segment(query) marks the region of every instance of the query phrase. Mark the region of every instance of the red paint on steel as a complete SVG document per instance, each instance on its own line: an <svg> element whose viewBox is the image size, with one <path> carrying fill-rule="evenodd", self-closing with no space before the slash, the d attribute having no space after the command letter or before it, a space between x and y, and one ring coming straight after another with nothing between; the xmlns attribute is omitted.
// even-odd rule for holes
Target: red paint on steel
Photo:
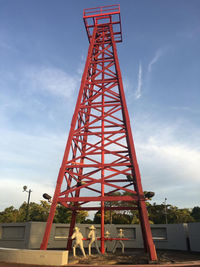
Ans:
<svg viewBox="0 0 200 267"><path fill-rule="evenodd" d="M122 110L123 114L124 122L126 126L127 136L127 141L129 150L130 158L133 168L132 167L132 172L133 178L135 175L135 188L138 193L138 205L139 211L142 230L143 236L144 245L147 250L150 254L151 260L155 261L157 260L157 256L154 243L153 242L152 235L149 222L148 217L146 206L146 204L144 201L144 196L142 199L141 196L143 193L139 168L137 161L135 149L133 140L128 111L126 103L125 96L123 88L121 73L118 59L116 46L112 32L112 27L110 24L110 29L112 42L113 46L113 51L116 65L116 69L119 81L119 85L121 96Z"/></svg>
<svg viewBox="0 0 200 267"><path fill-rule="evenodd" d="M140 217L144 246L149 255L151 260L156 261L157 257L152 238L141 180L139 169L137 161L131 129L129 116L124 93L120 68L117 53L116 43L122 40L120 12L119 4L110 6L84 10L84 21L90 44L82 80L65 151L58 177L52 205L46 226L44 237L40 248L46 250L57 203L60 204L72 210L72 216L67 247L70 251L72 242L71 237L76 221L76 215L79 210L97 210L101 211L101 253L105 252L104 241L105 243L104 230L104 215L107 210L131 210L138 209ZM125 204L120 207L110 206L106 202L113 202L120 201L131 203L130 208ZM118 192L124 192L122 196L117 195Z"/></svg>

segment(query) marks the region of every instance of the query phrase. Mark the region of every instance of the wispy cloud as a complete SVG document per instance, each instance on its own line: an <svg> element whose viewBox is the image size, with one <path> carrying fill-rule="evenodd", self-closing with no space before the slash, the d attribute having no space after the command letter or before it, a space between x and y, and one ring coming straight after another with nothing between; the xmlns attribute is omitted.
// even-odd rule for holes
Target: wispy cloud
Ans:
<svg viewBox="0 0 200 267"><path fill-rule="evenodd" d="M172 106L170 107L173 111L174 110L182 111L190 113L199 114L200 113L200 109L195 109L194 107L184 106Z"/></svg>
<svg viewBox="0 0 200 267"><path fill-rule="evenodd" d="M138 74L138 79L137 88L135 92L135 98L138 99L141 97L142 93L142 66L140 61L139 65Z"/></svg>
<svg viewBox="0 0 200 267"><path fill-rule="evenodd" d="M34 90L42 90L44 93L45 91L54 95L69 98L72 96L79 85L80 80L78 76L73 76L62 70L58 68L48 67L38 67L34 66L36 67L31 67L26 69L24 75L21 85L24 89L27 86L29 89L30 87Z"/></svg>
<svg viewBox="0 0 200 267"><path fill-rule="evenodd" d="M2 200L0 204L0 209L13 205L17 207L22 204L22 202L27 200L27 196L22 191L23 185L27 185L33 192L31 195L31 201L39 202L42 198L42 194L45 192L53 193L54 186L61 161L66 140L66 135L64 134L57 135L53 133L48 133L36 135L30 134L26 134L22 132L5 129L1 129L0 132L2 139L0 142L1 151L0 152L0 160L1 164L0 173L0 191ZM12 198L8 197L12 195Z"/></svg>
<svg viewBox="0 0 200 267"><path fill-rule="evenodd" d="M11 40L8 39L10 39L8 35L4 29L3 31L0 27L0 44L1 52L5 53L6 51L13 52L18 52L18 50Z"/></svg>
<svg viewBox="0 0 200 267"><path fill-rule="evenodd" d="M163 199L167 196L171 204L179 206L180 205L187 207L191 207L198 204L198 198L200 183L199 178L200 168L199 164L200 158L200 150L199 150L183 143L175 142L167 142L158 139L154 136L150 136L148 140L138 143L138 151L139 161L143 178L144 188L148 189L155 190L156 194L155 200L159 201ZM188 187L192 188L189 194L187 199L182 193L188 191ZM178 189L182 188L182 190L175 190Z"/></svg>
<svg viewBox="0 0 200 267"><path fill-rule="evenodd" d="M187 29L182 32L178 32L177 34L179 37L191 39L196 38L198 38L200 33L200 28L199 24L197 25L196 26L196 27L191 28Z"/></svg>
<svg viewBox="0 0 200 267"><path fill-rule="evenodd" d="M138 161L141 172L143 185L145 190L154 190L156 194L154 201L162 202L166 196L171 204L184 207L193 207L194 205L198 205L198 199L200 184L199 176L200 172L200 168L199 164L200 158L200 150L198 147L198 142L195 138L185 139L180 133L185 125L175 125L156 121L152 122L150 117L141 119L136 121L135 130L135 138L136 150L138 157ZM194 134L198 136L198 130L193 129ZM187 197L185 196L185 192L187 192ZM189 187L191 191L187 191Z"/></svg>
<svg viewBox="0 0 200 267"><path fill-rule="evenodd" d="M158 61L161 56L162 56L163 52L161 49L158 49L155 54L153 58L148 65L148 72L150 73L152 70L152 66Z"/></svg>
<svg viewBox="0 0 200 267"><path fill-rule="evenodd" d="M0 185L1 197L0 210L4 210L6 207L13 206L17 208L22 205L23 201L27 201L27 194L23 192L23 186L26 185L29 187L27 188L32 190L30 201L39 203L40 200L43 200L42 195L46 192L50 195L52 196L54 191L54 187L53 182L49 183L50 182L34 182L32 178L32 181L28 175L27 179L23 181L21 178L17 177L13 178L10 174L10 176L5 176ZM11 174L15 175L15 172ZM41 180L43 180L43 177L41 177Z"/></svg>
<svg viewBox="0 0 200 267"><path fill-rule="evenodd" d="M81 59L78 66L77 70L77 74L81 77L82 73L83 74L85 63L85 56L83 55L81 55L81 58L79 59Z"/></svg>
<svg viewBox="0 0 200 267"><path fill-rule="evenodd" d="M31 200L37 202L41 199L42 193L46 192L53 193L58 170L60 165L67 136L65 131L63 132L59 122L59 118L66 119L66 128L69 123L67 115L66 104L62 104L67 98L67 107L71 113L73 109L72 103L75 96L74 92L80 84L79 77L73 76L59 68L47 66L30 65L25 68L24 66L10 73L5 71L0 71L0 85L2 85L0 92L0 133L1 137L0 144L1 149L0 152L0 190L2 200L0 206L0 210L10 205L19 206L28 197L22 191L23 184L32 189ZM55 115L56 121L52 126L48 119L49 110ZM54 101L49 100L48 95L52 95ZM59 104L59 110L55 107ZM12 195L12 199L8 197Z"/></svg>

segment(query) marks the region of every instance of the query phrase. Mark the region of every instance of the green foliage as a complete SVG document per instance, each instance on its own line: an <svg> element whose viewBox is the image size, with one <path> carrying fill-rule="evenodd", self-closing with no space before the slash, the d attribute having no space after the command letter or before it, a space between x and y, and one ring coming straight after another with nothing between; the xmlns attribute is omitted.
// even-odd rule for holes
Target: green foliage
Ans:
<svg viewBox="0 0 200 267"><path fill-rule="evenodd" d="M196 222L200 222L200 207L194 207L192 210L191 215L194 219Z"/></svg>
<svg viewBox="0 0 200 267"><path fill-rule="evenodd" d="M59 205L58 207L57 205L57 213L55 217L54 218L54 222L65 223L70 223L71 219L72 211L69 209L63 206ZM84 223L86 219L87 215L88 217L88 212L84 211L78 211L76 215L76 222L79 223Z"/></svg>
<svg viewBox="0 0 200 267"><path fill-rule="evenodd" d="M36 202L31 202L29 205L28 220L31 221L46 221L48 217L49 209L50 211L50 206L48 202L44 201L40 201L40 204L34 203ZM25 201L20 207L17 221L20 222L24 221L26 220L27 204Z"/></svg>
<svg viewBox="0 0 200 267"><path fill-rule="evenodd" d="M180 210L178 207L170 205L165 206L164 204L155 204L157 203L150 204L147 200L146 204L149 216L149 220L151 224L166 224L166 214L167 216L167 222L171 224L176 223L187 223L191 222L200 221L200 207L194 207L192 211L186 208ZM105 212L105 223L124 224L137 224L140 222L139 218L139 214L138 210L120 211L116 211L112 210L112 212L108 211ZM135 202L121 201L115 202L106 202L106 206L126 207L130 207L134 206ZM99 210L94 217L94 223L101 223L101 214ZM125 192L120 195L132 195L128 192Z"/></svg>
<svg viewBox="0 0 200 267"><path fill-rule="evenodd" d="M4 210L5 211L0 212L0 222L4 223L17 222L18 214L18 210L16 209L12 206L9 207Z"/></svg>
<svg viewBox="0 0 200 267"><path fill-rule="evenodd" d="M158 205L155 203L152 204L154 205L150 205L149 203L148 207L149 219L156 224L165 224L166 222L166 215L167 217L167 221L169 224L178 223L183 223L194 222L194 220L189 209L180 209L175 206L169 205L166 206L166 214L165 211L165 205L163 204Z"/></svg>
<svg viewBox="0 0 200 267"><path fill-rule="evenodd" d="M168 209L167 210L167 215L169 218L168 223L186 223L193 222L195 221L193 217L192 218L190 210L186 208L182 209L178 209L177 207L173 206L170 205Z"/></svg>
<svg viewBox="0 0 200 267"><path fill-rule="evenodd" d="M78 211L77 213L76 222L79 223L85 223L86 217L88 216L88 212L86 211Z"/></svg>
<svg viewBox="0 0 200 267"><path fill-rule="evenodd" d="M72 214L70 210L63 206L59 205L58 205L56 209L57 211L57 213L54 218L54 222L57 223L69 223L71 218L71 214Z"/></svg>
<svg viewBox="0 0 200 267"><path fill-rule="evenodd" d="M132 217L130 215L122 213L114 213L113 216L113 224L131 224L132 220Z"/></svg>
<svg viewBox="0 0 200 267"><path fill-rule="evenodd" d="M12 206L5 209L4 211L0 212L0 221L1 223L14 222L24 222L26 219L27 208L27 204L25 201L20 207L19 209L16 209ZM33 202L29 203L28 221L42 221L40 222L47 221L47 220L50 209L50 205L48 202L44 201L40 201L40 204ZM71 220L71 216L72 212L68 209L60 205L58 205L55 213L54 222L61 223L69 223ZM77 223L84 223L88 214L86 211L78 211L76 219Z"/></svg>
<svg viewBox="0 0 200 267"><path fill-rule="evenodd" d="M186 208L180 210L177 206L167 205L165 214L165 204L159 204L146 202L150 223L159 224L166 224L166 212L167 214L167 220L169 224L178 223L200 222L200 207L195 207L191 210ZM107 210L105 213L105 223L124 224L139 224L139 215L138 210L120 211L111 211ZM23 222L26 220L27 204L25 201L18 210L12 206L8 207L4 211L0 212L0 223L19 222ZM45 201L41 201L40 204L31 202L29 206L29 212L28 221L47 221L48 216L50 209L50 204ZM72 211L58 204L53 222L62 223L70 223L71 219ZM76 222L79 223L101 223L101 214L99 210L95 215L93 221L85 218L89 215L86 211L77 211ZM129 207L134 205L134 202L125 202L121 201L115 202L105 202L105 206L110 207L118 206L125 207ZM129 195L130 193L125 192L123 195ZM114 194L119 195L120 193Z"/></svg>
<svg viewBox="0 0 200 267"><path fill-rule="evenodd" d="M86 219L84 222L84 223L89 224L93 224L93 220L89 219Z"/></svg>
<svg viewBox="0 0 200 267"><path fill-rule="evenodd" d="M101 212L99 211L95 213L93 221L94 223L99 224L101 223ZM110 211L107 210L106 212L105 210L104 219L105 224L109 224L110 222ZM113 212L112 215L113 217Z"/></svg>

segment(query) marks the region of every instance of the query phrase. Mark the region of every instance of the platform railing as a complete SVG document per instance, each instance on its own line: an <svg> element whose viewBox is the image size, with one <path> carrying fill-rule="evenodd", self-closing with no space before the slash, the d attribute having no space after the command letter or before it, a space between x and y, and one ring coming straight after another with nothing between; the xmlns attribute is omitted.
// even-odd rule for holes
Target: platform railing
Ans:
<svg viewBox="0 0 200 267"><path fill-rule="evenodd" d="M120 5L118 4L114 5L112 5L99 7L91 8L84 9L83 14L84 19L86 17L93 17L102 15L111 14L109 15L116 14L120 13Z"/></svg>

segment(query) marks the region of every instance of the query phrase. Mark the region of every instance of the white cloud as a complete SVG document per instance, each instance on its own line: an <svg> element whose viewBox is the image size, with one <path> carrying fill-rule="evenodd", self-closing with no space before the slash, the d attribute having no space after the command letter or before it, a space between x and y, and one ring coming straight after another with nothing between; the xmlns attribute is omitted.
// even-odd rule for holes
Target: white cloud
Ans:
<svg viewBox="0 0 200 267"><path fill-rule="evenodd" d="M52 183L44 183L46 182L38 183L29 180L23 181L17 178L18 179L13 179L13 177L7 177L7 180L6 178L2 184L2 181L0 185L1 197L0 210L4 210L6 207L13 206L16 208L19 208L20 204L21 206L24 201L27 201L28 195L27 197L27 193L23 192L23 186L26 185L29 187L27 188L32 190L30 201L39 203L39 201L45 199L42 199L42 195L46 192L50 195L52 196L54 191L54 187Z"/></svg>
<svg viewBox="0 0 200 267"><path fill-rule="evenodd" d="M133 131L134 139L136 146L136 151L140 168L143 186L144 190L150 190L155 191L156 195L153 201L162 202L167 196L168 203L182 207L191 207L199 204L200 176L200 148L194 143L194 139L190 135L190 142L183 141L178 134L181 130L181 125L169 125L158 122L152 122L147 115L146 119L134 120L136 125L136 131ZM58 171L61 163L67 136L65 135L54 135L53 133L41 134L38 136L15 131L1 130L0 153L0 160L1 164L0 173L0 185L1 197L0 210L11 205L18 207L27 197L22 191L23 185L27 185L33 192L31 197L32 201L39 202L43 193L46 192L52 195L54 191ZM193 128L191 132L195 132Z"/></svg>
<svg viewBox="0 0 200 267"><path fill-rule="evenodd" d="M33 190L31 201L39 202L42 198L42 193L47 191L52 194L55 186L58 172L64 151L67 135L54 135L50 133L41 134L37 136L16 131L2 130L1 128L0 135L1 133L0 148L1 146L0 155L0 160L1 164L0 173L0 185L1 199L0 208L2 209L11 205L17 206L21 205L23 201L27 199L27 196L22 191L23 185L26 185Z"/></svg>
<svg viewBox="0 0 200 267"><path fill-rule="evenodd" d="M138 77L138 81L137 88L135 92L135 98L138 99L141 97L142 91L141 93L142 87L142 66L140 62L139 64Z"/></svg>
<svg viewBox="0 0 200 267"><path fill-rule="evenodd" d="M192 207L199 204L199 196L198 198L200 187L200 164L199 166L200 158L200 150L192 148L183 144L168 144L164 143L162 144L153 138L149 138L148 142L140 143L137 145L141 166L144 188L148 190L152 190L156 192L156 196L154 200L157 202L162 202L166 196L170 204L182 207Z"/></svg>
<svg viewBox="0 0 200 267"><path fill-rule="evenodd" d="M163 168L163 170L167 170L171 175L170 180L173 178L176 178L176 183L179 179L179 182L188 181L188 177L190 177L190 182L192 181L200 183L199 174L200 176L200 164L199 166L200 158L200 150L192 148L184 144L174 143L175 144L169 143L162 143L161 140L157 140L156 138L151 136L145 143L140 143L139 148L143 156L143 159L150 162L154 159L159 168Z"/></svg>
<svg viewBox="0 0 200 267"><path fill-rule="evenodd" d="M30 87L34 90L42 90L43 92L47 92L54 95L69 98L73 96L74 92L79 86L80 80L78 76L73 76L62 70L57 68L49 67L38 67L34 66L36 67L29 67L25 69L24 75L21 82L21 88L30 88Z"/></svg>
<svg viewBox="0 0 200 267"><path fill-rule="evenodd" d="M163 54L163 50L159 49L158 49L155 54L153 58L148 65L148 72L150 73L152 71L152 67L159 59L162 55Z"/></svg>
<svg viewBox="0 0 200 267"><path fill-rule="evenodd" d="M143 186L144 190L150 190L155 191L156 195L153 201L160 202L164 201L164 198L167 197L170 204L176 205L182 207L192 207L199 204L200 176L200 149L195 140L191 135L187 140L181 139L182 125L168 125L161 122L153 122L151 123L143 120L133 133L135 137L136 151L140 168ZM193 133L197 134L198 130L192 129Z"/></svg>
<svg viewBox="0 0 200 267"><path fill-rule="evenodd" d="M182 206L188 206L199 205L200 178L200 153L199 142L195 141L191 133L200 136L194 129L181 125L173 125L157 122L153 122L149 114L142 118L140 113L140 117L134 118L135 127L136 131L133 132L136 143L136 150L141 171L143 184L145 190L152 190L156 192L155 201L162 201L166 196L171 204ZM20 129L10 130L7 118L6 110L14 109L13 113L18 110L23 103L20 97L17 99L10 93L2 102L0 109L0 118L1 126L0 133L1 137L0 142L0 172L1 208L11 205L17 206L21 204L27 196L21 192L22 186L25 184L33 190L32 196L32 200L38 202L41 198L42 192L46 191L53 192L62 158L67 137L67 135L57 134L52 128L44 134L41 130L36 133L37 135L20 132ZM22 87L24 92L26 87L37 91L42 90L49 93L63 97L68 97L74 92L74 88L79 81L76 77L70 77L70 75L57 68L43 67L39 68L33 67L27 69L24 73ZM141 97L142 79L142 66L140 62L138 76L138 98ZM188 128L190 133L187 137L187 141L180 137L181 133L186 131ZM30 97L30 101L38 100ZM17 81L15 77L13 84ZM23 107L26 113L28 111Z"/></svg>
<svg viewBox="0 0 200 267"><path fill-rule="evenodd" d="M53 193L67 138L66 132L62 133L60 129L54 131L53 127L49 126L48 121L43 128L42 118L45 117L40 115L46 105L50 105L48 97L41 97L41 92L73 100L66 106L71 108L75 96L74 92L79 86L79 78L71 75L57 68L33 66L19 69L15 72L9 73L5 71L0 73L2 86L0 92L0 120L1 124L0 133L1 137L0 142L0 187L1 197L0 210L11 205L18 207L27 197L22 191L22 187L26 184L33 192L31 197L32 201L39 202L43 193L47 191L51 194ZM58 112L51 103L52 112L58 116L63 115L63 106L60 106ZM47 109L43 112L48 115ZM67 113L65 119L68 120ZM56 103L62 103L61 100Z"/></svg>
<svg viewBox="0 0 200 267"><path fill-rule="evenodd" d="M131 95L133 92L133 84L130 80L129 78L125 77L123 79L123 85L125 93L126 94L127 94Z"/></svg>
<svg viewBox="0 0 200 267"><path fill-rule="evenodd" d="M86 59L84 55L81 56L81 61L80 59L79 64L77 70L77 74L81 77L83 73Z"/></svg>

